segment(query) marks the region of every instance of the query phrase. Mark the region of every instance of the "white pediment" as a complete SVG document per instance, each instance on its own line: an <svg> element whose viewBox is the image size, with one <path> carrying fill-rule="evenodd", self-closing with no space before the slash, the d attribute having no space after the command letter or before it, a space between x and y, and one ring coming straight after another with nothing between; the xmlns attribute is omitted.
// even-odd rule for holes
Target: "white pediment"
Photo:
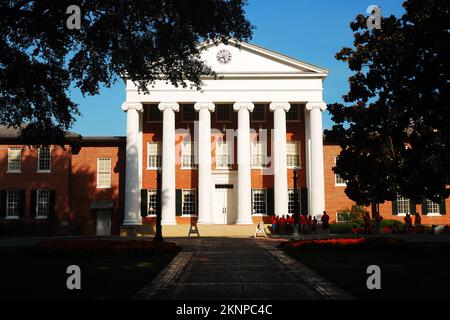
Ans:
<svg viewBox="0 0 450 320"><path fill-rule="evenodd" d="M209 66L219 75L229 76L234 75L257 75L261 76L268 75L268 76L275 75L310 75L322 77L326 77L328 72L327 70L293 58L272 51L253 44L245 43L240 43L237 48L235 41L230 41L228 44L208 45L202 53L202 59ZM225 52L231 53L231 59L226 63L222 63L216 58L219 52Z"/></svg>

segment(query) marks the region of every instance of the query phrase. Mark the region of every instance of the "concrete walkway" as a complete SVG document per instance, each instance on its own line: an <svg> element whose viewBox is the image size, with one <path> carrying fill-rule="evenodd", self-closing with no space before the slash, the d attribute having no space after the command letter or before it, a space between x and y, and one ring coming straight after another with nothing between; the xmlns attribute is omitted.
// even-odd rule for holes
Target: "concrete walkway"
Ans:
<svg viewBox="0 0 450 320"><path fill-rule="evenodd" d="M135 299L179 300L178 299L195 300L244 299L279 300L344 299L351 299L350 295L342 291L293 259L289 258L275 247L280 241L274 240L256 239L206 238L198 239L174 239L184 249L166 269L136 295Z"/></svg>

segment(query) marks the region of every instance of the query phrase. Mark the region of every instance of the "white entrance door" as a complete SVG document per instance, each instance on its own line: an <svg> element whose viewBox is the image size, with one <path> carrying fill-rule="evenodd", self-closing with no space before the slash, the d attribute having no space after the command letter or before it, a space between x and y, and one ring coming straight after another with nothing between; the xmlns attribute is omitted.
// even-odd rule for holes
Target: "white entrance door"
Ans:
<svg viewBox="0 0 450 320"><path fill-rule="evenodd" d="M237 220L234 199L234 185L216 185L215 192L215 200L216 213L217 221L223 224L235 224Z"/></svg>
<svg viewBox="0 0 450 320"><path fill-rule="evenodd" d="M96 232L97 236L110 236L111 234L111 212L107 210L98 210L97 213L97 219Z"/></svg>

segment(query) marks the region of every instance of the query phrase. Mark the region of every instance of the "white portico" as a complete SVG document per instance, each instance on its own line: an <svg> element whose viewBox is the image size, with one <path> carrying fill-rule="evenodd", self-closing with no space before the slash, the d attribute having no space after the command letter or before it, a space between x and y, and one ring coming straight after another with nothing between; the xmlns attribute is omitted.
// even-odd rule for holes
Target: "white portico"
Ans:
<svg viewBox="0 0 450 320"><path fill-rule="evenodd" d="M142 136L143 120L142 106L147 104L156 105L162 114L162 148L161 157L162 185L162 223L168 225L177 223L176 194L177 185L181 175L177 173L176 143L178 135L177 118L181 105L191 103L198 115L197 132L195 139L197 156L196 175L196 208L198 212L198 224L253 224L252 189L254 183L252 176L252 114L256 105L265 103L267 112L271 114L271 141L270 172L273 177L273 213L281 215L289 211L287 147L287 113L294 104L303 106L301 145L304 151L305 161L301 169L305 170L308 205L308 213L319 217L324 209L324 178L322 136L322 113L326 107L322 97L323 81L327 75L327 70L312 65L251 44L241 43L239 49L232 41L228 45L210 46L203 52L202 58L218 75L217 79L204 78L202 90L176 87L159 80L150 90L150 94L140 93L131 81L127 81L126 98L123 109L127 112L127 145L125 211L124 226L138 226L142 223L140 215L136 212L141 206L140 191L142 187L145 167L142 163L144 148ZM228 170L216 170L212 162L212 135L223 127L211 128L218 105L229 104L234 111L237 122L222 126L236 130L236 165Z"/></svg>

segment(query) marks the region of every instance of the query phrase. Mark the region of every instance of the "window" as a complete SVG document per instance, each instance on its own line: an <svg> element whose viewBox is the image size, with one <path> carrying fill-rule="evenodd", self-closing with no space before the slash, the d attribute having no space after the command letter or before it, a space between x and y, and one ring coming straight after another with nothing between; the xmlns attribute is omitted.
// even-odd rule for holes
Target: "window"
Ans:
<svg viewBox="0 0 450 320"><path fill-rule="evenodd" d="M300 115L301 105L299 104L291 104L290 110L286 113L286 121L291 122L295 122L300 121Z"/></svg>
<svg viewBox="0 0 450 320"><path fill-rule="evenodd" d="M10 172L20 172L21 170L21 148L8 148L8 166L7 171Z"/></svg>
<svg viewBox="0 0 450 320"><path fill-rule="evenodd" d="M196 215L196 190L183 190L182 193L182 215Z"/></svg>
<svg viewBox="0 0 450 320"><path fill-rule="evenodd" d="M266 190L264 189L253 189L252 192L252 198L253 214L258 214L263 215L267 213L266 204Z"/></svg>
<svg viewBox="0 0 450 320"><path fill-rule="evenodd" d="M98 159L97 160L97 188L110 188L111 186L111 159L109 158L100 158Z"/></svg>
<svg viewBox="0 0 450 320"><path fill-rule="evenodd" d="M187 169L196 168L197 166L197 161L196 152L197 154L196 147L196 143L194 142L183 142L182 147L182 168Z"/></svg>
<svg viewBox="0 0 450 320"><path fill-rule="evenodd" d="M49 213L50 205L50 191L46 190L38 190L37 192L36 207L36 217L39 218L44 218L48 217Z"/></svg>
<svg viewBox="0 0 450 320"><path fill-rule="evenodd" d="M182 106L181 104L182 121L187 122L192 122L197 120L197 113L194 108L194 105L192 104L183 104Z"/></svg>
<svg viewBox="0 0 450 320"><path fill-rule="evenodd" d="M292 168L296 168L301 166L300 159L300 142L296 141L288 141L287 144L287 166Z"/></svg>
<svg viewBox="0 0 450 320"><path fill-rule="evenodd" d="M163 113L159 110L158 105L154 104L150 104L152 105L147 105L145 106L147 117L147 122L162 122L163 120Z"/></svg>
<svg viewBox="0 0 450 320"><path fill-rule="evenodd" d="M266 114L267 104L255 104L253 112L251 112L251 121L256 122L262 122L266 121Z"/></svg>
<svg viewBox="0 0 450 320"><path fill-rule="evenodd" d="M338 186L346 186L346 182L339 174L335 173L335 185ZM335 166L336 164L337 156L336 158L335 156L334 161Z"/></svg>
<svg viewBox="0 0 450 320"><path fill-rule="evenodd" d="M150 169L156 169L161 167L161 158L162 160L161 153L161 143L157 143L149 142L147 146L147 168Z"/></svg>
<svg viewBox="0 0 450 320"><path fill-rule="evenodd" d="M267 166L265 154L266 150L266 144L263 142L252 142L252 167L258 168L265 167Z"/></svg>
<svg viewBox="0 0 450 320"><path fill-rule="evenodd" d="M289 189L288 192L288 213L289 215L293 215L295 212L294 208L295 210L294 193L294 189ZM301 211L301 192L302 191L298 190L298 204L299 214Z"/></svg>
<svg viewBox="0 0 450 320"><path fill-rule="evenodd" d="M427 213L431 215L436 214L434 215L439 215L440 213L440 204L438 203L427 199L427 204L426 202L427 208Z"/></svg>
<svg viewBox="0 0 450 320"><path fill-rule="evenodd" d="M148 198L147 202L148 204L148 214L151 215L156 215L158 206L157 208L158 203L157 198L157 191L156 189L155 189L148 190L148 194L147 192Z"/></svg>
<svg viewBox="0 0 450 320"><path fill-rule="evenodd" d="M38 149L38 171L41 172L50 172L51 168L51 151L49 147L43 147Z"/></svg>
<svg viewBox="0 0 450 320"><path fill-rule="evenodd" d="M18 191L7 191L6 212L6 217L9 218L13 217L18 219L19 215L19 210L20 192Z"/></svg>
<svg viewBox="0 0 450 320"><path fill-rule="evenodd" d="M230 122L231 120L231 113L232 105L228 104L219 104L217 105L216 106L216 121L219 122Z"/></svg>
<svg viewBox="0 0 450 320"><path fill-rule="evenodd" d="M231 154L231 144L228 142L220 141L216 143L216 168L219 169L228 169L232 167Z"/></svg>
<svg viewBox="0 0 450 320"><path fill-rule="evenodd" d="M409 213L411 213L410 208L410 200L406 198L402 197L398 197L397 200L397 211L399 215L405 215Z"/></svg>

